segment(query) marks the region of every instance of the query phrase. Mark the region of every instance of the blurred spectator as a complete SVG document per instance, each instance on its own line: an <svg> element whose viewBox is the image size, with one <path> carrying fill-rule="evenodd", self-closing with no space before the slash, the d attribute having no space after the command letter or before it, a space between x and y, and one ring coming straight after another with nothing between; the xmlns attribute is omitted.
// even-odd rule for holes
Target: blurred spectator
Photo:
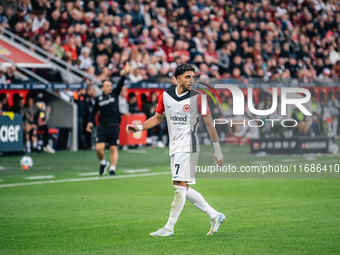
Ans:
<svg viewBox="0 0 340 255"><path fill-rule="evenodd" d="M24 133L26 148L26 153L30 153L37 150L38 141L37 137L38 119L39 108L36 105L34 101L34 97L31 93L26 96L26 103L23 109L24 115L24 123L23 125L24 129Z"/></svg>
<svg viewBox="0 0 340 255"><path fill-rule="evenodd" d="M37 34L38 33L40 28L44 26L43 25L47 20L45 18L45 14L43 10L40 10L38 13L38 14L33 20L32 32Z"/></svg>
<svg viewBox="0 0 340 255"><path fill-rule="evenodd" d="M131 82L136 83L143 80L148 78L147 73L144 67L140 67L142 68L134 69L134 71L133 72L128 75L130 76L128 76Z"/></svg>
<svg viewBox="0 0 340 255"><path fill-rule="evenodd" d="M137 98L136 94L132 92L133 93L129 93L128 98L129 98L128 102L129 106L129 112L133 114L134 113L138 113L139 111L137 103Z"/></svg>
<svg viewBox="0 0 340 255"><path fill-rule="evenodd" d="M303 114L299 108L296 108L292 111L291 118L298 122L297 127L296 134L299 135L310 135L310 124L306 116L306 115Z"/></svg>
<svg viewBox="0 0 340 255"><path fill-rule="evenodd" d="M126 98L127 96L127 88L125 87L123 87L119 96L119 108L120 114L124 115L129 114L130 114L129 109L129 104Z"/></svg>
<svg viewBox="0 0 340 255"><path fill-rule="evenodd" d="M221 73L227 72L230 64L230 59L229 57L230 53L226 44L222 48L217 51L218 55L218 60L217 64L221 70Z"/></svg>
<svg viewBox="0 0 340 255"><path fill-rule="evenodd" d="M0 5L0 26L5 27L3 28L8 28L9 26L8 22L8 18L6 16L4 12L4 7L1 3Z"/></svg>
<svg viewBox="0 0 340 255"><path fill-rule="evenodd" d="M23 109L24 105L24 98L17 93L16 93L14 94L13 95L13 104L11 108L10 107L9 111L22 115L24 118L24 113Z"/></svg>
<svg viewBox="0 0 340 255"><path fill-rule="evenodd" d="M16 66L12 65L8 67L5 76L6 74L6 79L7 79L6 83L17 83L21 82L21 80L15 77Z"/></svg>
<svg viewBox="0 0 340 255"><path fill-rule="evenodd" d="M52 47L54 48L55 55L60 58L62 58L64 54L64 49L61 45L61 37L58 35L56 35L53 41Z"/></svg>
<svg viewBox="0 0 340 255"><path fill-rule="evenodd" d="M331 70L328 68L324 68L322 72L318 77L322 82L330 82L331 80Z"/></svg>
<svg viewBox="0 0 340 255"><path fill-rule="evenodd" d="M5 72L6 74L6 68L4 67L0 67L0 84L7 84L7 80L6 76Z"/></svg>
<svg viewBox="0 0 340 255"><path fill-rule="evenodd" d="M70 37L67 39L67 43L63 45L64 51L66 53L70 53L70 56L72 61L76 61L78 56L77 51L76 44L75 46L75 41L74 37Z"/></svg>
<svg viewBox="0 0 340 255"><path fill-rule="evenodd" d="M216 46L215 42L211 42L208 44L208 48L207 51L204 52L204 58L205 62L209 65L213 64L217 64L218 62L218 56L219 56L217 51L216 50Z"/></svg>
<svg viewBox="0 0 340 255"><path fill-rule="evenodd" d="M321 105L317 98L317 96L316 94L312 89L311 93L312 111L312 129L313 135L318 135L322 133L322 118L321 120L322 110Z"/></svg>
<svg viewBox="0 0 340 255"><path fill-rule="evenodd" d="M7 95L5 93L1 93L0 96L0 101L2 105L2 111L8 111Z"/></svg>
<svg viewBox="0 0 340 255"><path fill-rule="evenodd" d="M92 59L90 57L90 49L86 47L85 47L81 49L81 55L79 57L80 64L79 67L81 69L87 69L92 66Z"/></svg>
<svg viewBox="0 0 340 255"><path fill-rule="evenodd" d="M338 62L334 65L333 66L332 73L334 77L335 78L339 78L340 76L340 61L336 61Z"/></svg>
<svg viewBox="0 0 340 255"><path fill-rule="evenodd" d="M85 109L84 120L87 120L88 120L95 104L96 90L94 86L92 85L88 85L86 89L85 100L84 98L85 104ZM86 132L85 133L85 141L87 148L92 148L93 141L92 137L92 133ZM85 121L84 126L84 130L86 130L86 125L87 125L86 121Z"/></svg>
<svg viewBox="0 0 340 255"><path fill-rule="evenodd" d="M333 121L331 111L331 109L329 105L329 100L328 100L326 95L322 94L321 96L320 94L320 98L322 110L322 119L323 125L322 127L324 131L324 133L328 135L329 136L333 136Z"/></svg>
<svg viewBox="0 0 340 255"><path fill-rule="evenodd" d="M18 5L17 1L10 0L8 1L2 1L2 4L5 10L15 10L18 6Z"/></svg>
<svg viewBox="0 0 340 255"><path fill-rule="evenodd" d="M70 90L70 89L67 89L59 91L59 94L62 99L67 102L71 102L73 97L73 91Z"/></svg>
<svg viewBox="0 0 340 255"><path fill-rule="evenodd" d="M328 99L328 104L330 113L332 117L332 130L331 134L334 136L338 135L337 134L338 126L338 120L340 109L340 103L336 97L335 96L334 92L331 90L329 90L327 95Z"/></svg>
<svg viewBox="0 0 340 255"><path fill-rule="evenodd" d="M196 49L196 52L200 53L204 53L206 50L206 42L203 38L203 31L199 30L200 31L197 31L195 36L194 36L192 40L193 40L195 51Z"/></svg>
<svg viewBox="0 0 340 255"><path fill-rule="evenodd" d="M38 141L38 150L42 150L47 153L51 153L53 154L56 152L50 144L50 141L52 141L51 135L50 135L48 126L47 125L51 111L50 107L46 105L44 98L44 94L40 92L37 96L37 100L36 105L39 109L36 117L37 118L37 122L38 128L37 127ZM41 147L42 144L42 149Z"/></svg>
<svg viewBox="0 0 340 255"><path fill-rule="evenodd" d="M78 148L82 150L84 150L88 149L87 145L85 141L85 132L87 121L85 118L86 105L85 96L85 89L81 89L79 90L74 92L73 94L73 98L74 102L77 104L78 115L77 113L78 120L77 118L78 124Z"/></svg>

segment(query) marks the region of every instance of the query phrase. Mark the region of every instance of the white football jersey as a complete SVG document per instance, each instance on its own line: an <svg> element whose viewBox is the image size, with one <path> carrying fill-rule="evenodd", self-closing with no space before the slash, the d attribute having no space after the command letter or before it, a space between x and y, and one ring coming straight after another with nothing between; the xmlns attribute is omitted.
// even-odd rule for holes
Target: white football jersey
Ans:
<svg viewBox="0 0 340 255"><path fill-rule="evenodd" d="M177 87L171 87L162 93L158 100L157 113L166 115L169 134L169 152L170 156L176 153L191 152L199 152L199 146L197 134L198 125L201 114L201 94L195 90L178 95L177 91ZM209 109L206 115L210 114Z"/></svg>

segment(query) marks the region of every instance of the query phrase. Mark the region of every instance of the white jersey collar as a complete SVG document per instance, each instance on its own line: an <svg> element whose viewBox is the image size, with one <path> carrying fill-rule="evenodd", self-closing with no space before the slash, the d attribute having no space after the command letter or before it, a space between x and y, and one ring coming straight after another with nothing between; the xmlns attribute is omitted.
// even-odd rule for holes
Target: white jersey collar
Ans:
<svg viewBox="0 0 340 255"><path fill-rule="evenodd" d="M175 87L175 92L176 94L179 98L184 96L190 92L188 91L187 91L184 93L179 95L177 91L177 87Z"/></svg>

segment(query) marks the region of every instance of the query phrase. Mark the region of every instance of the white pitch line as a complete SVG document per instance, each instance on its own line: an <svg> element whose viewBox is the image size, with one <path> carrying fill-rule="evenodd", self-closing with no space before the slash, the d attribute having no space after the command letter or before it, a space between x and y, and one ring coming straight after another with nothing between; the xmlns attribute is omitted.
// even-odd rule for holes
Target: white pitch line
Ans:
<svg viewBox="0 0 340 255"><path fill-rule="evenodd" d="M29 180L33 180L46 179L51 179L55 177L51 175L47 175L49 176L36 176L26 177L25 179Z"/></svg>
<svg viewBox="0 0 340 255"><path fill-rule="evenodd" d="M2 166L0 166L0 170L5 170L6 168Z"/></svg>
<svg viewBox="0 0 340 255"><path fill-rule="evenodd" d="M313 160L317 160L317 158L315 157L305 157L305 160L312 161Z"/></svg>
<svg viewBox="0 0 340 255"><path fill-rule="evenodd" d="M149 169L129 169L127 170L123 170L124 173L137 173L148 172L151 170ZM99 174L98 172L90 172L86 173L79 173L78 176L95 176Z"/></svg>
<svg viewBox="0 0 340 255"><path fill-rule="evenodd" d="M40 181L32 182L20 183L6 184L0 185L0 188L9 187L25 186L32 185L42 184L59 183L73 182L88 181L102 180L111 179L130 178L135 177L143 177L161 175L170 174L170 171L166 171L168 172L148 173L138 174L120 175L112 177L106 176L108 177L100 177L80 178L70 179L58 180Z"/></svg>
<svg viewBox="0 0 340 255"><path fill-rule="evenodd" d="M93 172L83 173L79 173L78 176L94 176L99 174L98 171L97 172Z"/></svg>
<svg viewBox="0 0 340 255"><path fill-rule="evenodd" d="M270 162L268 161L255 161L251 163L255 164L266 164Z"/></svg>
<svg viewBox="0 0 340 255"><path fill-rule="evenodd" d="M122 172L129 173L139 173L146 172L150 172L150 169L128 169L130 170L125 170Z"/></svg>
<svg viewBox="0 0 340 255"><path fill-rule="evenodd" d="M288 158L286 159L282 159L281 162L294 162L298 161L298 159Z"/></svg>
<svg viewBox="0 0 340 255"><path fill-rule="evenodd" d="M141 154L145 154L148 152L145 150L128 150L127 153L132 153Z"/></svg>

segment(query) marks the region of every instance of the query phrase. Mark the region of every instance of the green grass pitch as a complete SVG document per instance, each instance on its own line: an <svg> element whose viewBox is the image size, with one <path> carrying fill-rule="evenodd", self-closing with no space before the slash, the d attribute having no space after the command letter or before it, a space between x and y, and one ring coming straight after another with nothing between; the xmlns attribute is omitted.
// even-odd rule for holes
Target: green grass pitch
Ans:
<svg viewBox="0 0 340 255"><path fill-rule="evenodd" d="M210 227L209 217L197 209L187 201L175 228L175 236L170 238L153 238L148 235L165 224L168 217L173 194L167 149L139 149L130 151L120 151L117 178L102 177L90 174L98 170L98 162L94 151L66 152L58 152L54 154L31 154L35 165L29 170L20 170L20 156L0 156L0 254L340 254L340 178L198 178L194 188L199 191L212 206L226 215L227 219L214 236L205 236ZM250 154L248 146L223 145L222 150L227 151L225 162L238 166L245 164L257 164L264 160L276 164L289 161L297 163L340 163L339 155L318 155L308 156L272 155L260 158ZM107 150L106 159L110 158Z"/></svg>

